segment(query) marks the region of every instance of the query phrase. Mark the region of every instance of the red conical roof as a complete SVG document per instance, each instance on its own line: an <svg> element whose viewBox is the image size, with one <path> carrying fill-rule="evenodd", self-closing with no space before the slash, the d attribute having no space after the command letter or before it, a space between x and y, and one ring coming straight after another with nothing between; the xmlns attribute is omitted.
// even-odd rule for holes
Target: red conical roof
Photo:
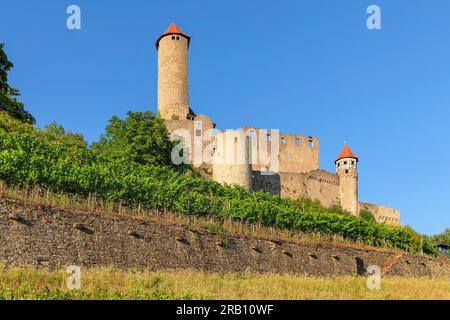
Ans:
<svg viewBox="0 0 450 320"><path fill-rule="evenodd" d="M175 23L172 23L169 27L164 34L164 35L171 34L183 34L183 33L178 27Z"/></svg>
<svg viewBox="0 0 450 320"><path fill-rule="evenodd" d="M341 159L346 158L353 158L357 160L358 160L358 158L350 149L347 145L345 145L342 151L338 157L335 161L336 162Z"/></svg>
<svg viewBox="0 0 450 320"><path fill-rule="evenodd" d="M174 23L172 23L166 31L158 38L156 42L156 46L157 48L159 47L159 43L162 38L169 35L180 35L184 37L188 40L188 45L189 45L191 37L190 37L183 33L179 27Z"/></svg>

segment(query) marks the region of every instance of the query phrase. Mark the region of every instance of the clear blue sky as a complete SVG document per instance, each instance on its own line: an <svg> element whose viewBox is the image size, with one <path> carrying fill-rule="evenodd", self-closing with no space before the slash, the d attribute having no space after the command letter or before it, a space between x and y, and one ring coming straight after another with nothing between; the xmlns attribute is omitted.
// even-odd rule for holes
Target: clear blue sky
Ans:
<svg viewBox="0 0 450 320"><path fill-rule="evenodd" d="M279 129L283 132L317 136L321 140L320 161L322 169L334 171L333 161L346 141L360 158L360 200L388 205L402 210L402 222L428 234L437 233L450 225L450 2L446 0L392 0L228 1L138 1L74 0L12 1L0 0L0 41L5 43L7 53L16 66L10 75L11 84L22 91L22 100L41 126L55 120L69 130L83 133L89 142L97 140L111 115L125 115L127 110L156 110L157 55L154 45L156 39L172 22L176 22L183 31L193 37L190 49L190 102L195 112L210 115L221 129L239 128L243 125ZM82 31L69 31L66 27L66 7L71 4L80 5L82 12ZM372 32L366 28L366 10L369 4L378 4L382 11L382 30Z"/></svg>

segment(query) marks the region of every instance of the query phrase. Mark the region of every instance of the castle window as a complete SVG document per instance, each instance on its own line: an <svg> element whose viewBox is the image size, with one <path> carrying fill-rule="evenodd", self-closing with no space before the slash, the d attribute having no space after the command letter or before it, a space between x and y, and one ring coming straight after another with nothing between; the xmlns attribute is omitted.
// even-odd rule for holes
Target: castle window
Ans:
<svg viewBox="0 0 450 320"><path fill-rule="evenodd" d="M314 141L312 140L308 140L308 144L309 148L313 148L314 146Z"/></svg>
<svg viewBox="0 0 450 320"><path fill-rule="evenodd" d="M203 130L197 129L196 129L195 133L196 131L196 136L198 137L202 136L202 131Z"/></svg>
<svg viewBox="0 0 450 320"><path fill-rule="evenodd" d="M355 165L355 161L352 161L351 164L354 165Z"/></svg>
<svg viewBox="0 0 450 320"><path fill-rule="evenodd" d="M266 141L270 141L270 134L266 134Z"/></svg>
<svg viewBox="0 0 450 320"><path fill-rule="evenodd" d="M176 40L180 40L180 37L178 36L177 35Z"/></svg>
<svg viewBox="0 0 450 320"><path fill-rule="evenodd" d="M284 137L283 136L280 140L281 144L285 144L285 142L286 142Z"/></svg>
<svg viewBox="0 0 450 320"><path fill-rule="evenodd" d="M175 36L172 36L172 40L175 40Z"/></svg>
<svg viewBox="0 0 450 320"><path fill-rule="evenodd" d="M301 141L299 137L297 137L296 140L296 145L300 145Z"/></svg>
<svg viewBox="0 0 450 320"><path fill-rule="evenodd" d="M348 174L349 172L348 168L347 170L346 168L345 173Z"/></svg>
<svg viewBox="0 0 450 320"><path fill-rule="evenodd" d="M344 165L348 164L347 163L347 161L344 161Z"/></svg>

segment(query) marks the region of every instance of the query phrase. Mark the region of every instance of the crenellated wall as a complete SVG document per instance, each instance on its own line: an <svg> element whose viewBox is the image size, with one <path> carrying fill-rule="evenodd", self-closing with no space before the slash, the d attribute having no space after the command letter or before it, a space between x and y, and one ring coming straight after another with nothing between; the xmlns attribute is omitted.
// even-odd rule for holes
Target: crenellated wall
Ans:
<svg viewBox="0 0 450 320"><path fill-rule="evenodd" d="M389 225L400 225L400 213L398 210L384 206L366 203L359 203L360 210L368 210L373 214L376 221L381 223L385 223Z"/></svg>
<svg viewBox="0 0 450 320"><path fill-rule="evenodd" d="M319 200L324 206L329 207L340 204L339 191L339 176L323 170L314 170L314 171L298 173L282 172L275 175L264 175L260 172L253 172L253 190L260 190L284 197L295 199L304 197Z"/></svg>
<svg viewBox="0 0 450 320"><path fill-rule="evenodd" d="M267 153L268 158L274 155L278 160L278 165L277 172L293 172L293 173L310 171L319 169L319 140L314 137L300 135L277 133L249 126L245 126L243 129L245 133L251 137L251 161L253 171L266 171L268 165L264 158ZM278 139L274 145L274 139Z"/></svg>

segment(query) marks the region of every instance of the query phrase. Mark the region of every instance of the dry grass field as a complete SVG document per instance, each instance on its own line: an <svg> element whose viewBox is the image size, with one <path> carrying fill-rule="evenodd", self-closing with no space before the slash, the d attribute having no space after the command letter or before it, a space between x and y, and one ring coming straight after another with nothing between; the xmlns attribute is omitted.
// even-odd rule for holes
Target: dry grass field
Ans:
<svg viewBox="0 0 450 320"><path fill-rule="evenodd" d="M196 271L126 272L110 269L82 270L81 290L68 290L66 286L68 275L65 271L51 272L25 268L4 270L0 274L0 299L92 299L96 300L127 299L150 299L154 300L177 299L230 299L234 300L261 299L359 299L439 299L450 300L450 279L414 278L388 278L382 279L381 290L368 290L366 284L366 278L360 277L326 278L318 278L264 274L256 274L249 272L237 274L213 274Z"/></svg>

